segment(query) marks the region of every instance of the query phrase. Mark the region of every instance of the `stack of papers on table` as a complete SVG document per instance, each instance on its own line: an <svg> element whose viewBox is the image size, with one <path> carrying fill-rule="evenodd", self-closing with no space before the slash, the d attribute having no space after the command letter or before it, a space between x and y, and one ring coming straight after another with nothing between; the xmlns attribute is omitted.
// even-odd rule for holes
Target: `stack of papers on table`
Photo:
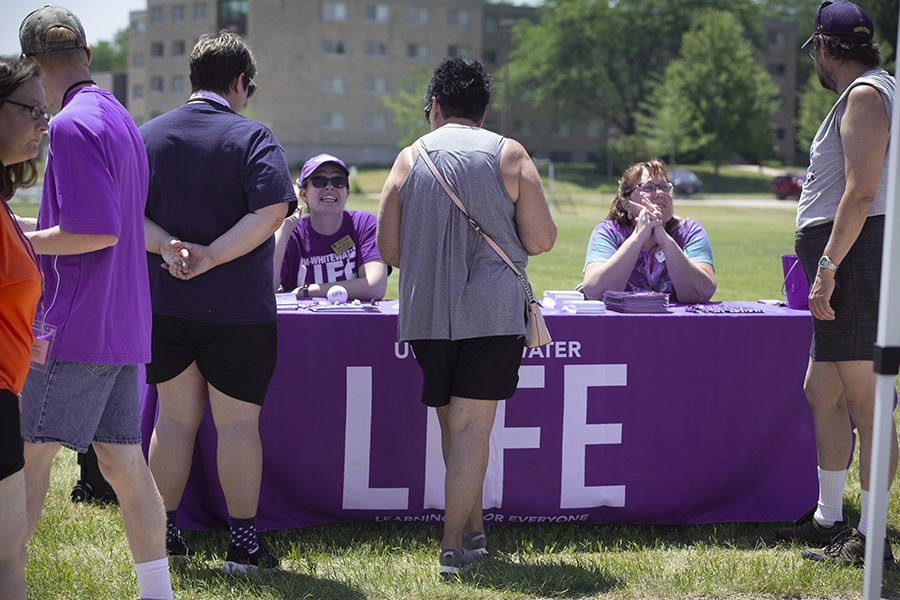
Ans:
<svg viewBox="0 0 900 600"><path fill-rule="evenodd" d="M597 314L605 312L605 305L603 302L595 300L567 300L563 302L562 309L567 312L578 314Z"/></svg>
<svg viewBox="0 0 900 600"><path fill-rule="evenodd" d="M565 301L584 301L584 296L580 291L566 290L551 290L549 291L544 291L543 296L542 306L549 309L561 309Z"/></svg>
<svg viewBox="0 0 900 600"><path fill-rule="evenodd" d="M608 309L614 311L624 313L664 313L668 312L668 294L649 292L628 292L608 291L604 293L603 301Z"/></svg>
<svg viewBox="0 0 900 600"><path fill-rule="evenodd" d="M368 304L354 304L337 304L335 305L325 304L310 306L308 310L315 312L351 313L353 312L378 313L382 312L379 307Z"/></svg>
<svg viewBox="0 0 900 600"><path fill-rule="evenodd" d="M298 301L296 297L293 293L287 292L289 293L275 293L276 303L276 309L298 309Z"/></svg>

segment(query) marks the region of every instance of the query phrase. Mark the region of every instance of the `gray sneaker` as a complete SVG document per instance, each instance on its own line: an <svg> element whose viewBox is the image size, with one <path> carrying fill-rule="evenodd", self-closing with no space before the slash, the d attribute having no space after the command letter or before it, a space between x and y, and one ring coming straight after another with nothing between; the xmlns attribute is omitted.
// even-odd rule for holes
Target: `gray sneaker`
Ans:
<svg viewBox="0 0 900 600"><path fill-rule="evenodd" d="M454 548L442 548L439 557L440 568L439 572L442 576L447 575L456 575L464 573L470 569L475 558L473 554L465 548L461 551Z"/></svg>
<svg viewBox="0 0 900 600"><path fill-rule="evenodd" d="M802 558L818 562L837 563L845 566L864 567L866 538L854 528L837 535L828 545L821 549L811 550L804 550L801 554ZM894 567L894 560L890 543L886 538L884 544L883 568L888 571Z"/></svg>
<svg viewBox="0 0 900 600"><path fill-rule="evenodd" d="M826 528L819 524L813 517L816 507L814 507L795 522L794 527L780 528L775 535L778 540L789 542L800 542L815 547L820 547L828 544L839 534L850 530L845 521L835 522L833 526Z"/></svg>
<svg viewBox="0 0 900 600"><path fill-rule="evenodd" d="M473 554L479 556L487 555L486 534L481 530L475 530L463 534L462 539L464 548Z"/></svg>

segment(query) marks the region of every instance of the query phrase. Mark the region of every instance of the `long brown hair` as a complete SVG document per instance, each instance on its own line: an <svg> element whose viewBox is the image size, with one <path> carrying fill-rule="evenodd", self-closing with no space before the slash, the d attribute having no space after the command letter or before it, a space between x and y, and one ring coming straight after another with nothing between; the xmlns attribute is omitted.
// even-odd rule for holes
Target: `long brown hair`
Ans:
<svg viewBox="0 0 900 600"><path fill-rule="evenodd" d="M668 181L667 171L664 163L658 159L652 159L648 161L636 163L626 169L619 181L617 193L611 204L606 220L611 220L621 225L630 227L631 220L630 215L622 206L623 200L627 200L636 187L645 169L651 177L660 178ZM666 224L665 229L671 236L677 230L680 225L681 220L674 215Z"/></svg>
<svg viewBox="0 0 900 600"><path fill-rule="evenodd" d="M11 59L0 57L0 103L6 100L18 89L40 75L40 69L36 63L18 59ZM11 165L4 165L0 162L2 169L2 178L0 178L0 194L5 199L10 199L18 188L33 185L38 176L35 160L31 159Z"/></svg>

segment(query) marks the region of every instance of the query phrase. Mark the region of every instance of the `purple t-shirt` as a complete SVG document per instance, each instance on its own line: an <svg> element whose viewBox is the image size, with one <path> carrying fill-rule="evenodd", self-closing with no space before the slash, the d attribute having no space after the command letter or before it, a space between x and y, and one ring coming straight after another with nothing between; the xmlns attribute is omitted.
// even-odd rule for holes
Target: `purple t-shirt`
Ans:
<svg viewBox="0 0 900 600"><path fill-rule="evenodd" d="M308 215L301 218L288 240L281 269L282 288L287 291L293 290L303 284L326 283L355 279L358 275L358 266L381 259L376 247L376 217L371 213L363 211L348 211L344 210L342 226L335 234L327 236L314 232ZM298 283L298 272L301 264L307 267L305 281Z"/></svg>
<svg viewBox="0 0 900 600"><path fill-rule="evenodd" d="M638 259L626 285L625 291L650 291L670 294L674 296L675 290L668 273L663 253L657 250L657 260L651 261L651 252L642 246ZM610 220L603 220L596 226L591 235L586 254L585 269L591 262L607 262L631 234L630 228ZM676 230L672 237L691 262L700 262L714 265L709 239L703 227L697 222L691 219L682 219L681 225Z"/></svg>
<svg viewBox="0 0 900 600"><path fill-rule="evenodd" d="M151 314L143 224L143 216L148 186L148 164L140 135L131 117L111 93L103 89L85 87L70 93L63 108L52 120L49 132L49 154L45 172L38 228L47 229L58 225L63 231L74 234L105 234L118 236L118 243L111 247L89 253L67 256L41 255L39 259L45 282L44 301L47 322L58 327L51 357L68 361L99 364L133 364L150 362Z"/></svg>

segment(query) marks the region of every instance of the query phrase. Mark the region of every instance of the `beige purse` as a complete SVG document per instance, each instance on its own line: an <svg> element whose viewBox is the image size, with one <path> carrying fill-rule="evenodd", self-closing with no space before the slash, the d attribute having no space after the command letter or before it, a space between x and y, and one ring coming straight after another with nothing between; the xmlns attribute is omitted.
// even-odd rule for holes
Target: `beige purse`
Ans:
<svg viewBox="0 0 900 600"><path fill-rule="evenodd" d="M536 300L530 285L505 253L480 227L469 215L462 202L449 186L434 163L430 158L419 140L414 145L437 180L453 201L466 217L469 223L497 253L513 271L522 284L528 299L528 319L525 346L529 348L534 348L551 343L552 339L540 309L541 305Z"/></svg>

